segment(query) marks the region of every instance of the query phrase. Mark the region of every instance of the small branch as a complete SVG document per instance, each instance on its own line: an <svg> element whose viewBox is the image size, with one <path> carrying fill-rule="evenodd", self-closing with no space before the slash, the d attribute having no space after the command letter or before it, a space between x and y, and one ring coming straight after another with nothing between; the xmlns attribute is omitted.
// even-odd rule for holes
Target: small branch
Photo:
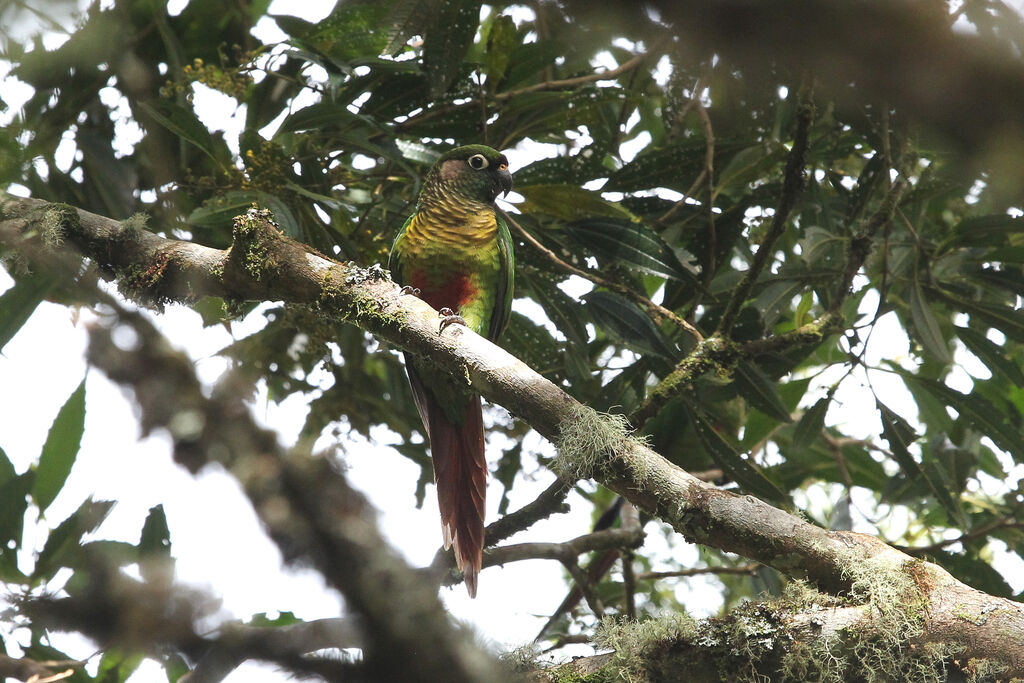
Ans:
<svg viewBox="0 0 1024 683"><path fill-rule="evenodd" d="M642 53L635 56L614 69L578 77L566 79L542 82L523 88L494 95L494 100L505 101L527 93L545 90L566 89L593 82L613 79L641 65L648 57L650 53Z"/></svg>
<svg viewBox="0 0 1024 683"><path fill-rule="evenodd" d="M18 659L0 653L0 681L9 678L34 683L47 683L62 680L71 676L85 664L82 662L73 660L51 661L37 661L26 658Z"/></svg>
<svg viewBox="0 0 1024 683"><path fill-rule="evenodd" d="M851 240L848 248L847 259L831 308L833 312L838 310L852 290L853 281L857 273L865 263L872 250L874 238L880 228L887 224L893 217L905 192L909 187L909 183L901 176L892 186L879 207L863 224L859 232Z"/></svg>
<svg viewBox="0 0 1024 683"><path fill-rule="evenodd" d="M711 337L698 343L691 353L682 361L656 386L652 389L640 407L629 416L629 423L639 430L646 422L657 414L665 404L693 385L697 378L708 372L717 371L726 372L733 368L740 358L739 349L736 345L718 337Z"/></svg>
<svg viewBox="0 0 1024 683"><path fill-rule="evenodd" d="M1012 515L1003 517L972 529L955 538L946 539L924 546L915 546L893 545L894 548L913 556L920 557L959 543L964 543L977 538L986 536L995 531L1002 529L1017 529L1024 528L1024 522L1017 522Z"/></svg>
<svg viewBox="0 0 1024 683"><path fill-rule="evenodd" d="M756 563L749 564L735 567L707 567L693 568L673 571L655 572L644 572L637 575L637 580L657 580L667 578L683 578L709 574L718 575L753 575L761 565Z"/></svg>
<svg viewBox="0 0 1024 683"><path fill-rule="evenodd" d="M632 620L636 620L636 602L635 598L636 586L636 578L633 564L634 554L632 549L624 549L622 553L622 566L625 609L624 610L626 618ZM635 506L627 502L623 504L621 512L622 528L633 531L642 530L642 524L639 513Z"/></svg>
<svg viewBox="0 0 1024 683"><path fill-rule="evenodd" d="M768 232L760 244L752 262L733 294L719 324L716 334L725 337L729 336L741 310L758 278L772 257L774 244L784 232L790 215L806 183L805 170L806 159L809 147L809 132L814 114L814 106L805 100L798 106L796 128L792 146L787 157L781 196Z"/></svg>
<svg viewBox="0 0 1024 683"><path fill-rule="evenodd" d="M714 177L714 161L715 139L710 117L706 109L699 100L699 95L695 93L693 100L695 108L701 120L705 136L705 152L704 167L701 175L705 178L707 185L707 199L706 204L707 222L707 251L706 266L702 275L702 285L705 290L709 287L717 267L717 237L715 225L714 202L715 198Z"/></svg>
<svg viewBox="0 0 1024 683"><path fill-rule="evenodd" d="M485 547L490 547L548 517L553 514L567 512L569 507L563 502L574 485L558 479L540 494L534 501L488 525L485 530Z"/></svg>
<svg viewBox="0 0 1024 683"><path fill-rule="evenodd" d="M570 561L563 562L563 564L569 572L573 579L576 587L580 590L588 606L597 619L603 618L604 614L603 606L587 573L582 570L575 558Z"/></svg>
<svg viewBox="0 0 1024 683"><path fill-rule="evenodd" d="M509 214L502 211L504 217L530 245L539 251L553 263L565 272L579 276L591 282L597 286L606 288L621 294L648 309L659 322L667 320L680 327L699 341L704 338L697 328L674 312L652 301L648 298L636 292L631 288L618 282L606 279L590 271L578 268L564 261L553 252L542 244L527 231Z"/></svg>
<svg viewBox="0 0 1024 683"><path fill-rule="evenodd" d="M360 648L366 646L360 630L355 626L351 618L331 618L298 623L279 627L257 627L238 624L221 626L221 634L191 672L181 679L181 683L219 683L243 662L253 659L288 660L298 655L325 649Z"/></svg>
<svg viewBox="0 0 1024 683"><path fill-rule="evenodd" d="M643 542L643 530L612 528L586 534L562 543L542 542L514 544L495 548L484 552L483 567L497 566L519 561L535 559L548 559L574 563L580 554L594 551L634 547Z"/></svg>
<svg viewBox="0 0 1024 683"><path fill-rule="evenodd" d="M908 573L920 590L922 625L917 642L947 642L952 632L963 645L963 658L992 658L1008 666L1005 676L1024 676L1024 663L1017 634L1024 632L1024 605L971 589L937 565L913 559L869 535L823 529L749 495L737 495L702 482L624 432L622 426L583 405L504 350L464 327L437 334L437 311L421 301L401 295L382 269L339 264L286 241L265 245L274 259L249 271L225 260L226 253L147 234L125 234L123 224L72 208L0 193L0 243L31 258L39 230L62 237L68 247L78 247L111 273L113 264L144 270L164 262L161 247L174 250L175 274L202 271L197 259L209 258L225 272L194 280L195 284L211 283L214 292L240 299L249 297L307 305L335 315L468 381L487 399L506 408L556 445L571 436L585 444L564 463L626 498L642 511L661 519L687 539L746 557L835 593L851 590L853 574L879 570ZM502 674L480 652L454 635L434 592L379 537L370 507L324 459L281 449L272 435L256 427L228 377L209 398L201 390L188 357L173 351L142 316L119 312L119 322L135 329L140 347L127 352L112 342L110 330L93 328L90 361L120 383L136 387L144 426L166 428L179 410L195 410L204 417L201 434L175 439L175 456L196 469L214 458L237 476L288 557L302 557L324 572L329 582L342 588L351 610L365 619L366 638L378 646L367 650L360 670L400 680L403 665L417 666L417 677L439 680L501 680ZM737 346L712 337L698 345L710 368L737 355ZM261 212L241 218L256 240L275 239ZM185 286L157 291L187 299L197 294ZM896 182L887 202L894 209L898 201ZM237 456L246 457L249 467L233 467ZM154 383L183 393L151 391ZM414 663L397 653L416 653ZM578 432L590 425L586 440ZM244 251L244 239L234 245Z"/></svg>

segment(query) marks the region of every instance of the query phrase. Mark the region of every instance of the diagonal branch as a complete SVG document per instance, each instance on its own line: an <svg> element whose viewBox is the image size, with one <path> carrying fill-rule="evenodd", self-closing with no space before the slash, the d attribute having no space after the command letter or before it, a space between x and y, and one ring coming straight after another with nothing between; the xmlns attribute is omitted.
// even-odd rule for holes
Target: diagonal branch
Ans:
<svg viewBox="0 0 1024 683"><path fill-rule="evenodd" d="M806 183L805 170L806 159L809 148L809 133L814 113L813 105L803 100L797 109L797 121L792 146L787 157L781 194L770 228L760 244L752 262L730 299L715 334L724 337L729 336L741 310L755 284L772 256L774 244L784 232L791 213Z"/></svg>
<svg viewBox="0 0 1024 683"><path fill-rule="evenodd" d="M441 336L437 330L437 312L420 300L402 296L383 270L336 263L281 238L264 213L254 210L237 221L235 243L228 253L143 233L126 235L117 222L63 206L0 195L0 243L28 254L34 249L30 231L53 231L110 271L135 267L121 278L161 265L164 276L144 283L144 290L184 300L205 292L232 297L280 300L312 306L342 318L469 381L487 399L505 407L561 448L555 469L574 476L591 477L663 521L690 540L741 555L792 576L803 577L830 593L849 590L855 575L899 576L912 579L926 608L922 617L920 642L948 642L955 632L962 657L992 658L1008 665L1005 676L1024 676L1024 661L1017 634L1024 632L1024 605L968 588L937 565L914 559L867 535L826 530L755 498L721 490L700 480L666 460L641 441L631 438L620 421L589 409L508 353L466 328L453 328ZM348 524L327 527L333 506L352 505L346 488L313 500L302 500L303 511L320 521L310 539L326 552L367 551L350 534L356 531ZM268 495L284 486L290 492L324 491L323 478L337 475L322 464L300 462L283 469L279 463L269 471L288 476L264 479ZM361 568L355 578L335 577L352 591L380 582ZM357 522L366 508L360 503L351 521Z"/></svg>

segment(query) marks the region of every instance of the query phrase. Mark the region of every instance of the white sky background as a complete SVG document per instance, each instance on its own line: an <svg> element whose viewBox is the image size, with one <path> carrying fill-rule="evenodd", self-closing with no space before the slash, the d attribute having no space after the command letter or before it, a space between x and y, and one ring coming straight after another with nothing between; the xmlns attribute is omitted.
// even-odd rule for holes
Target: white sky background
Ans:
<svg viewBox="0 0 1024 683"><path fill-rule="evenodd" d="M245 619L258 612L293 611L302 619L338 616L343 607L339 595L326 587L318 573L283 567L278 550L262 531L250 505L233 478L214 467L194 478L171 461L169 441L162 433L139 441L134 407L119 388L95 371L88 373L86 427L82 447L67 485L46 515L47 526L55 526L89 496L119 501L109 518L93 537L137 542L148 508L163 502L167 515L179 581L206 588L222 601L221 618ZM66 307L44 302L0 357L0 445L21 472L36 460L57 411L84 376L85 324L96 318L86 310L78 317ZM495 648L508 649L530 641L565 594L564 572L558 563L536 560L483 571L477 600L469 600L462 585L441 594L453 615L474 625ZM350 482L368 495L378 510L385 535L416 567L429 564L441 540L434 488L429 486L423 509L415 509L414 494L419 468L393 450L356 441L342 444ZM222 347L259 329L263 322L257 311L227 331L222 327L203 329L198 315L183 306L169 306L163 315L149 315L176 346L187 349L205 383L215 381L228 363L215 355ZM828 415L828 424L841 424L846 433L865 437L880 434L880 426L862 369L841 388ZM293 444L306 413L308 397L294 396L278 406L268 401L264 389L252 405L257 418L279 433L284 444ZM590 508L574 493L572 513L555 516L512 540L559 541L588 532ZM196 107L208 127L229 131L225 138L234 143L244 118L231 99L197 84ZM882 318L869 346L868 366L885 357L909 362L907 340L893 313ZM721 604L715 579L699 578L678 582L677 595L697 617L715 613ZM645 549L661 560L693 565L697 556L695 548L679 542L671 551L656 522L649 524ZM901 382L890 373L872 372L869 381L906 418L914 417L913 403ZM527 464L527 482L517 482L510 511L528 502L555 479L541 467ZM327 15L333 0L300 3L274 2L270 12L296 13L313 22ZM961 349L956 357L962 364L949 383L962 391L971 388L971 373L984 378L988 371ZM283 675L261 665L246 664L227 679L236 683L286 680ZM555 152L550 145L527 145L508 151L513 170ZM828 492L819 490L797 501L819 510L831 507ZM1024 572L1020 564L999 566L1017 591L1024 587ZM132 680L137 682L161 680L158 666L149 662ZM488 521L494 521L501 486L492 482L488 498ZM256 31L266 41L285 39L266 19ZM896 514L889 519L889 534L897 537L905 527L906 519ZM0 86L9 98L15 86L0 63ZM75 656L89 656L93 648L79 639L71 645ZM120 127L126 141L137 140L138 128ZM0 268L0 293L14 283ZM855 529L875 531L855 512ZM876 299L868 295L861 312L873 313ZM532 451L551 447L532 434ZM868 495L854 498L865 511L872 508ZM810 404L825 393L812 389L803 403ZM828 375L814 384L827 387L837 377ZM40 548L46 538L28 539L27 546ZM169 3L172 12L179 12L185 0ZM387 430L379 430L379 441L389 442ZM65 637L54 644L65 648L69 641ZM640 146L623 151L628 159ZM75 153L70 139L65 152ZM537 311L519 309L535 318ZM501 453L491 448L491 461Z"/></svg>

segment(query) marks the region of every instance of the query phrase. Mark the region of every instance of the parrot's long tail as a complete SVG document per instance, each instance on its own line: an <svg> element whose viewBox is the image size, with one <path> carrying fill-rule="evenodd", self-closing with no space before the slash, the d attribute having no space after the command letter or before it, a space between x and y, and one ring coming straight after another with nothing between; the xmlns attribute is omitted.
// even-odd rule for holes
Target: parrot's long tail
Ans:
<svg viewBox="0 0 1024 683"><path fill-rule="evenodd" d="M431 393L424 386L414 368L407 361L407 367L416 404L428 432L441 517L444 545L446 549L453 546L457 565L464 575L469 597L476 597L478 575L481 569L483 548L487 467L485 455L481 400L477 393L469 397L461 424L454 424Z"/></svg>

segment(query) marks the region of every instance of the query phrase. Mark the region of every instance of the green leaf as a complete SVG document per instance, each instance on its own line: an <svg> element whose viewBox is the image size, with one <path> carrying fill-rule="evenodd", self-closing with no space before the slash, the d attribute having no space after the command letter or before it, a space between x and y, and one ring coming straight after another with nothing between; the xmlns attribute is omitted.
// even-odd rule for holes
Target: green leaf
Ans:
<svg viewBox="0 0 1024 683"><path fill-rule="evenodd" d="M165 513L162 504L158 504L150 509L143 526L138 547L141 560L153 555L169 556L171 549L170 534Z"/></svg>
<svg viewBox="0 0 1024 683"><path fill-rule="evenodd" d="M957 297L953 300L966 312L974 318L987 324L1000 331L1010 338L1020 343L1024 343L1024 311L1008 307L981 303Z"/></svg>
<svg viewBox="0 0 1024 683"><path fill-rule="evenodd" d="M218 147L209 131L192 110L183 107L167 100L155 100L148 102L140 101L136 104L149 116L180 138L190 143L205 153L219 166L223 166L222 162L218 155Z"/></svg>
<svg viewBox="0 0 1024 683"><path fill-rule="evenodd" d="M748 361L744 360L737 365L734 375L734 381L737 391L750 405L776 420L786 423L792 422L792 418L780 395L776 384L772 381L756 366Z"/></svg>
<svg viewBox="0 0 1024 683"><path fill-rule="evenodd" d="M478 27L482 0L448 0L440 4L432 20L424 29L423 58L424 68L430 80L432 94L436 97L446 92L453 81L462 69L463 61L469 48L472 44Z"/></svg>
<svg viewBox="0 0 1024 683"><path fill-rule="evenodd" d="M8 457L2 447L0 447L0 487L15 478L17 475L13 465Z"/></svg>
<svg viewBox="0 0 1024 683"><path fill-rule="evenodd" d="M84 428L85 414L85 379L80 384L67 400L56 417L51 427L35 470L35 480L32 491L32 496L41 513L47 509L62 488L71 470L78 452Z"/></svg>
<svg viewBox="0 0 1024 683"><path fill-rule="evenodd" d="M963 394L937 381L904 373L904 377L922 387L940 401L956 410L960 417L968 422L976 430L991 439L1000 448L1011 453L1017 462L1024 462L1024 442L1019 431L1005 421L1005 413L994 406L986 399L977 393Z"/></svg>
<svg viewBox="0 0 1024 683"><path fill-rule="evenodd" d="M821 437L827 412L831 402L831 395L820 399L803 414L796 426L792 442L794 447L799 448L806 447Z"/></svg>
<svg viewBox="0 0 1024 683"><path fill-rule="evenodd" d="M920 281L915 280L909 292L911 316L913 321L917 339L928 354L945 365L951 364L953 360L946 341L941 332L938 321L931 307L925 299Z"/></svg>
<svg viewBox="0 0 1024 683"><path fill-rule="evenodd" d="M484 72L487 78L487 85L493 91L503 78L508 68L513 51L519 41L518 32L514 20L509 15L500 15L494 19L487 36L487 47L484 58Z"/></svg>
<svg viewBox="0 0 1024 683"><path fill-rule="evenodd" d="M597 255L627 263L645 273L678 280L696 285L696 276L682 265L672 250L661 237L641 223L625 219L609 218L590 218L571 222L564 230L574 237L580 244L593 250Z"/></svg>
<svg viewBox="0 0 1024 683"><path fill-rule="evenodd" d="M280 132L293 132L309 130L344 130L350 127L367 123L366 118L352 112L344 105L328 101L324 101L300 109L289 115L281 124Z"/></svg>
<svg viewBox="0 0 1024 683"><path fill-rule="evenodd" d="M634 218L631 213L620 206L601 197L599 193L571 185L553 184L537 184L515 188L526 200L519 207L524 213L535 214L546 214L567 221L595 216L604 216L629 221Z"/></svg>
<svg viewBox="0 0 1024 683"><path fill-rule="evenodd" d="M964 327L958 327L956 331L963 344L985 364L994 376L1004 377L1019 387L1024 387L1024 373L1019 364L1006 355L1006 348L996 344L980 333L972 329Z"/></svg>
<svg viewBox="0 0 1024 683"><path fill-rule="evenodd" d="M573 344L583 347L588 342L588 335L585 327L584 308L581 303L570 297L557 287L551 279L534 277L525 273L517 273L517 280L516 284L519 295L527 294L542 307L549 318L560 332Z"/></svg>
<svg viewBox="0 0 1024 683"><path fill-rule="evenodd" d="M969 245L973 247L983 245L998 245L1005 244L1008 237L1012 235L1018 235L1024 232L1024 218L1011 216L1007 214L995 214L997 215L977 216L964 219L953 228L949 237L939 248L940 252L954 245Z"/></svg>
<svg viewBox="0 0 1024 683"><path fill-rule="evenodd" d="M0 557L11 562L11 566L16 566L16 560L15 553L7 551L13 542L15 549L21 547L25 514L28 504L28 498L35 476L34 472L29 471L23 474L9 479L0 485L0 499L3 503L0 507Z"/></svg>
<svg viewBox="0 0 1024 683"><path fill-rule="evenodd" d="M1004 577L989 563L975 556L961 553L953 553L941 550L928 552L931 559L943 567L959 580L976 589L998 597L1012 598L1014 594L1012 589L1007 583Z"/></svg>
<svg viewBox="0 0 1024 683"><path fill-rule="evenodd" d="M910 482L924 480L940 504L947 512L951 520L962 526L966 525L966 518L959 504L934 468L922 468L910 453L909 447L919 436L904 419L876 399L876 405L879 410L883 427L883 436L886 440L894 457Z"/></svg>
<svg viewBox="0 0 1024 683"><path fill-rule="evenodd" d="M747 459L715 429L711 420L697 406L687 405L695 431L702 445L724 472L746 492L776 503L791 504L789 497L755 465Z"/></svg>
<svg viewBox="0 0 1024 683"><path fill-rule="evenodd" d="M614 339L640 352L650 352L672 362L679 356L679 352L640 308L617 293L603 291L594 291L583 297L595 323Z"/></svg>
<svg viewBox="0 0 1024 683"><path fill-rule="evenodd" d="M55 286L55 280L45 275L33 275L19 278L14 285L0 296L0 350L2 350L24 325L38 306L46 297Z"/></svg>
<svg viewBox="0 0 1024 683"><path fill-rule="evenodd" d="M113 683L126 681L137 669L146 657L145 653L127 653L112 647L104 651L99 664L96 680Z"/></svg>
<svg viewBox="0 0 1024 683"><path fill-rule="evenodd" d="M61 567L75 567L81 556L80 550L82 537L96 529L106 518L114 505L114 501L95 501L89 498L78 509L51 531L43 548L38 555L32 577L37 581L45 581L53 577L54 572Z"/></svg>

